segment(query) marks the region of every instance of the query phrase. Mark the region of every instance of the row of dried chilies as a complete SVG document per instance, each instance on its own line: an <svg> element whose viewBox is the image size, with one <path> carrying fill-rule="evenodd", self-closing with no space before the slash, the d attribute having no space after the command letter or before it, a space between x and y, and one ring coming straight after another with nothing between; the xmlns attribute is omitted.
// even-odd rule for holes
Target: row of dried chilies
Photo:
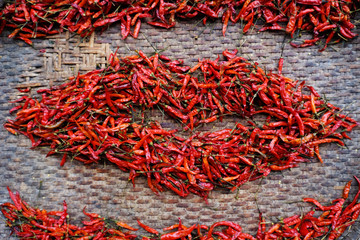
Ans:
<svg viewBox="0 0 360 240"><path fill-rule="evenodd" d="M143 230L144 234L139 234L133 233L139 229L133 227L118 219L106 218L96 213L89 213L82 209L86 219L82 221L82 225L71 223L72 219L68 214L68 207L65 201L63 203L63 210L49 211L31 206L21 198L18 192L14 193L8 188L13 203L8 202L1 205L1 210L5 218L6 223L17 237L26 240L36 239L71 240L131 240L135 239L148 240L174 240L178 239L187 240L197 239L202 240L214 240L218 239L225 240L291 240L325 239L332 240L339 238L358 219L360 211L360 203L357 203L360 192L360 187L353 200L347 202L352 181L349 181L344 188L342 196L332 201L330 205L325 206L321 204L316 200L311 198L304 198L302 201L312 203L314 210L311 210L306 213L298 214L282 219L276 223L268 223L260 213L257 233L255 237L250 234L243 232L240 224L230 221L222 221L216 222L209 226L200 223L196 223L189 227L183 224L179 217L179 223L177 223L162 229L162 233L152 227L145 224L142 220L137 219L138 224ZM359 185L359 180L355 177Z"/></svg>
<svg viewBox="0 0 360 240"><path fill-rule="evenodd" d="M218 19L223 23L222 34L226 34L228 24L238 24L244 33L251 31L280 31L290 35L290 44L295 47L305 47L320 44L320 50L324 50L328 45L352 39L358 35L352 31L355 27L353 19L360 5L359 0L331 0L327 1L315 0L219 0L212 1L196 0L140 0L136 1L126 0L15 0L5 4L0 11L0 34L4 28L13 29L8 38L18 38L32 45L32 38L41 38L61 32L65 30L86 37L96 30L103 32L113 23L119 23L121 27L121 34L124 39L130 36L138 38L142 22L158 27L169 29L175 27L177 20L200 20L204 23ZM313 35L308 39L298 38L303 31Z"/></svg>

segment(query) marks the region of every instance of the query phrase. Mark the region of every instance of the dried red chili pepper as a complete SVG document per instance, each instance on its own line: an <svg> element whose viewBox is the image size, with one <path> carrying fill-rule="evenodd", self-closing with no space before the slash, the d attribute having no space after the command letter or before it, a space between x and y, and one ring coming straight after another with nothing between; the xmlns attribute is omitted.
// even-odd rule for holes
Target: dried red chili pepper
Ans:
<svg viewBox="0 0 360 240"><path fill-rule="evenodd" d="M152 234L158 235L159 233L158 231L142 223L138 220L137 221L138 223L140 227L141 227L148 232Z"/></svg>

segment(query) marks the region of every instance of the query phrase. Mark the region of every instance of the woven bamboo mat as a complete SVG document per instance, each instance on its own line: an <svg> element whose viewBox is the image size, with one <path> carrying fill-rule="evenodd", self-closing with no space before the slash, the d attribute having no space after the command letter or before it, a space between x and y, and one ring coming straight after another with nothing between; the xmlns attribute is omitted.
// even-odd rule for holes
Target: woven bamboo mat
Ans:
<svg viewBox="0 0 360 240"><path fill-rule="evenodd" d="M137 228L136 219L141 219L144 223L159 229L176 223L179 216L186 225L197 223L211 224L216 221L228 220L240 223L245 231L252 234L256 233L258 218L258 209L263 213L267 220L275 222L282 218L310 210L310 205L300 202L303 197L313 197L325 204L341 195L343 185L355 175L360 175L360 128L355 129L350 135L354 140L346 141L347 148L341 148L335 144L323 145L320 149L325 164L314 161L280 173L272 173L265 179L247 183L234 192L218 189L212 192L207 203L197 196L190 195L185 200L170 192L165 192L158 196L154 195L147 186L144 178L137 179L135 189L127 180L128 174L120 171L113 164L84 165L78 162L67 162L64 167L59 166L61 156L44 158L49 148L30 150L30 141L23 136L14 136L0 127L0 190L1 202L10 201L5 186L19 191L27 202L35 206L51 210L62 209L62 201L66 200L69 206L69 213L74 223L79 223L83 216L81 210L85 205L88 211L121 220ZM247 35L242 35L239 25L230 25L225 38L221 34L221 23L215 22L205 26L191 22L181 22L173 29L167 30L154 28L143 24L139 39L120 39L120 26L115 25L100 35L93 36L85 40L65 33L45 40L35 40L33 48L21 42L7 39L4 34L0 38L0 124L11 117L8 112L13 105L8 102L22 96L15 88L19 86L32 86L31 95L36 94L36 89L52 86L63 82L70 76L104 66L109 53L118 49L120 56L134 54L134 50L141 50L148 54L154 53L154 49L163 50L163 54L175 59L182 59L188 64L195 63L197 59L208 58L215 59L223 50L237 48L244 57L258 62L264 69L276 71L277 62L283 48L283 56L285 60L283 74L293 79L306 80L308 84L313 86L332 103L344 109L345 113L360 121L360 39L330 47L325 52L319 53L317 47L302 49L295 49L284 43L284 36L278 33L257 33L255 29ZM206 126L207 131L232 126L237 119L228 119ZM360 233L360 224L356 223L344 238L348 240L359 239ZM154 111L150 115L171 129L176 123ZM11 239L4 223L0 221L0 239ZM357 187L354 186L350 194L354 195Z"/></svg>

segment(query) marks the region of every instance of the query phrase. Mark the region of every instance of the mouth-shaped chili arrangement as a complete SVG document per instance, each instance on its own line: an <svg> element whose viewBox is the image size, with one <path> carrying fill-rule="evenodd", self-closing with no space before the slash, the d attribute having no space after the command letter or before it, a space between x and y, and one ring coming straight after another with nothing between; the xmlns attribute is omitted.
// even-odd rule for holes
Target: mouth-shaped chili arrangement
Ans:
<svg viewBox="0 0 360 240"><path fill-rule="evenodd" d="M84 37L98 29L103 32L110 24L117 22L121 23L121 34L124 39L129 36L138 37L142 22L158 27L171 28L175 26L177 19L188 19L201 18L204 24L209 19L221 19L223 26L222 32L224 36L229 22L238 23L245 34L255 25L258 31L274 30L283 31L290 35L292 40L291 45L295 47L304 47L311 46L323 40L321 50L325 49L329 43L337 43L343 40L347 41L357 36L353 31L355 25L350 21L357 11L360 4L358 0L340 1L302 0L285 0L281 1L267 0L255 0L199 1L179 0L175 1L163 0L139 1L121 0L27 0L15 0L7 4L0 12L0 34L5 27L14 30L8 37L21 39L27 43L32 44L31 38L41 38L49 35L53 35L65 30L78 34ZM311 39L296 41L297 36L303 31L313 34Z"/></svg>
<svg viewBox="0 0 360 240"><path fill-rule="evenodd" d="M181 61L169 59L165 56L157 54L149 57L139 50L138 54L119 59L113 54L108 68L96 70L74 77L68 82L50 89L39 90L40 100L26 96L18 100L18 104L10 112L16 112L16 119L5 122L4 126L9 132L23 134L31 140L33 149L40 146L50 146L51 150L48 154L63 153L62 166L69 155L74 159L86 163L93 163L105 158L124 171L129 172L129 179L133 181L139 175L147 177L149 187L156 193L168 188L184 198L191 192L206 199L210 191L217 186L234 190L244 183L266 176L272 171L279 171L295 167L315 156L322 162L319 152L319 144L334 142L342 146L344 138L350 138L346 133L358 125L356 121L341 113L341 110L321 98L314 88L272 72L266 73L255 63L251 63L234 52L224 51L225 61L204 59L192 67L183 65ZM199 126L222 118L226 115L232 115L247 119L246 124L237 123L232 129L225 129L213 132L199 133L193 130ZM144 113L147 108L158 108L184 125L182 130L165 130L158 122L145 120ZM138 121L132 116L136 113L144 116ZM177 136L176 132L188 133L188 137ZM262 116L264 121L253 121L256 116Z"/></svg>
<svg viewBox="0 0 360 240"><path fill-rule="evenodd" d="M139 226L148 232L148 236L139 236L131 232L139 230L128 225L124 222L102 217L98 214L94 213L87 213L84 208L83 213L87 216L87 220L82 221L83 227L70 223L71 219L67 212L67 205L64 200L62 211L48 211L33 207L22 200L18 192L14 193L8 188L9 193L13 203L8 202L1 205L1 211L6 220L6 224L19 239L47 239L51 240L62 239L95 239L99 240L108 239L141 239L145 240L149 239L154 240L196 239L205 240L215 239L264 240L280 240L291 239L295 240L324 239L333 240L339 237L358 219L360 212L360 203L357 202L360 192L360 185L357 193L353 200L349 203L347 201L351 184L350 180L344 187L343 196L332 201L331 205L327 206L320 204L317 200L310 198L304 198L302 201L312 203L315 209L303 214L299 214L282 219L281 221L270 226L260 214L258 229L255 239L251 234L242 232L242 228L239 224L229 221L222 221L216 222L209 227L200 223L187 228L179 219L179 223L162 229L165 233L161 234L155 229L146 225L139 220L138 221ZM355 177L359 185L359 180Z"/></svg>

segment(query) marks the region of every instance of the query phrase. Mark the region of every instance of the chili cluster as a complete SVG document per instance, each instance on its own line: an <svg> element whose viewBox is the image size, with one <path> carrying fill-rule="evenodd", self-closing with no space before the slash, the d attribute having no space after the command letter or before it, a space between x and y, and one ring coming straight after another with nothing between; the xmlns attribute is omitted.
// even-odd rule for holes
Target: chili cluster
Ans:
<svg viewBox="0 0 360 240"><path fill-rule="evenodd" d="M304 201L314 204L316 208L304 214L288 217L270 226L260 214L258 229L256 238L249 234L242 232L242 228L239 224L229 221L222 221L216 222L210 226L200 224L195 224L190 227L183 225L180 219L178 224L164 228L163 231L168 233L160 234L157 230L146 225L138 220L139 226L148 232L152 236L139 236L130 232L138 230L120 221L116 221L112 219L104 218L95 213L87 213L84 208L83 213L90 219L82 221L83 226L78 226L70 223L70 218L67 212L67 205L64 200L62 211L48 211L32 207L21 199L18 192L14 193L8 188L9 193L13 203L8 202L1 205L1 211L5 218L7 226L9 226L19 239L43 239L50 240L65 239L69 240L76 239L91 239L95 240L112 239L129 239L156 240L195 239L206 240L219 239L226 240L230 239L241 240L281 240L289 239L296 240L325 239L332 240L336 239L342 235L348 227L355 223L359 216L360 212L360 203L357 203L360 192L360 187L358 192L354 198L350 203L346 203L351 185L351 181L349 181L344 188L342 197L332 201L332 205L326 206L321 205L317 200L310 198L305 198ZM355 177L358 183L360 184L359 180Z"/></svg>
<svg viewBox="0 0 360 240"><path fill-rule="evenodd" d="M18 38L32 45L31 38L37 38L55 34L65 29L78 34L84 37L89 35L97 29L104 30L111 24L117 22L121 22L121 34L124 39L131 35L137 39L143 20L151 25L164 28L173 28L176 23L176 18L183 19L203 18L204 25L208 19L221 19L223 23L223 36L225 34L229 21L242 24L244 34L256 23L262 23L262 27L256 30L262 31L269 30L283 30L293 38L299 32L303 30L311 33L313 37L300 43L295 41L290 44L295 47L304 47L313 45L322 39L326 39L322 51L334 39L333 43L354 38L358 35L352 32L354 25L350 20L359 6L359 0L345 0L337 1L333 0L324 2L320 0L219 0L215 1L185 0L170 1L166 0L136 1L122 0L15 0L5 6L0 12L0 32L6 27L14 29L9 38Z"/></svg>
<svg viewBox="0 0 360 240"><path fill-rule="evenodd" d="M225 61L203 59L192 67L184 65L179 59L173 61L165 56L157 54L149 57L139 50L137 55L130 56L118 59L114 53L111 58L109 67L92 71L72 78L68 82L50 89L42 89L37 92L42 95L40 100L25 96L17 100L18 104L9 112L16 112L16 119L5 122L4 127L14 134L21 133L31 140L33 149L40 146L51 146L50 154L63 153L62 166L65 162L69 153L73 159L86 163L93 163L105 158L124 171L130 172L129 179L133 181L138 175L146 176L151 189L156 193L168 188L184 198L191 192L206 198L215 185L234 190L244 183L266 176L272 171L279 171L295 167L315 156L322 162L319 152L319 144L334 142L343 146L343 138L349 138L346 132L352 130L357 125L356 121L341 113L340 109L327 102L311 87L302 82L292 80L280 74L267 73L255 63L251 63L234 52L224 51ZM226 115L232 115L247 119L246 123L236 123L232 129L225 129L213 132L200 133L194 130L199 126L222 118ZM166 130L157 122L145 120L144 111L149 108L157 108L180 122L184 129ZM139 114L143 117L139 120L134 119L134 114ZM258 122L252 119L258 116L263 120Z"/></svg>

